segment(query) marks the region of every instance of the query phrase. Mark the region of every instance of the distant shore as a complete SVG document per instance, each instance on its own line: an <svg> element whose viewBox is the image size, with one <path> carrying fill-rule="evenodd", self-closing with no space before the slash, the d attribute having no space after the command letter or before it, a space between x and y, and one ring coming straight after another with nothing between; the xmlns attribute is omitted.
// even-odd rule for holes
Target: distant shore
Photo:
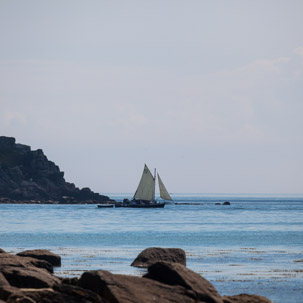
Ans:
<svg viewBox="0 0 303 303"><path fill-rule="evenodd" d="M45 201L37 200L15 200L4 198L0 198L0 204L48 204L63 205L70 204L74 205L87 204L100 204L100 201L72 201L66 200L68 201L59 201L49 200ZM105 201L101 203L103 204L115 204L116 201L112 200L108 200L110 201Z"/></svg>

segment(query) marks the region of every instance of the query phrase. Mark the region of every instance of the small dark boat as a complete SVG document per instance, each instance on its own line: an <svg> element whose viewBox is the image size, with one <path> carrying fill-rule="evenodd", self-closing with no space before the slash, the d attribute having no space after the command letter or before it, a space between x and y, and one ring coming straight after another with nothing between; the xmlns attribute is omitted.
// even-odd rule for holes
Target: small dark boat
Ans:
<svg viewBox="0 0 303 303"><path fill-rule="evenodd" d="M117 202L115 205L115 207L120 207L139 208L162 208L164 207L166 203L164 202L160 203L160 202L153 201L155 202L149 201L145 201L139 200L141 201L135 200L129 201L128 199L124 199L124 201L122 202Z"/></svg>
<svg viewBox="0 0 303 303"><path fill-rule="evenodd" d="M114 204L97 204L97 207L100 208L113 208L114 206Z"/></svg>

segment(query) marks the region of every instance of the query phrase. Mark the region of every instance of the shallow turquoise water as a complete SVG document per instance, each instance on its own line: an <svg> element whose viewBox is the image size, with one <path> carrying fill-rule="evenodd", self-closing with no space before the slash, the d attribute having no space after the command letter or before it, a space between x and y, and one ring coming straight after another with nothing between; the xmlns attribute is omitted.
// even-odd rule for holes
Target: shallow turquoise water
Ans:
<svg viewBox="0 0 303 303"><path fill-rule="evenodd" d="M0 247L6 250L16 252L31 248L49 248L63 256L63 266L57 269L57 274L68 276L79 275L85 270L102 268L117 273L141 275L142 270L128 266L140 251L149 246L179 247L186 251L188 267L200 273L214 284L221 294L256 293L264 295L276 302L301 302L303 298L303 262L297 262L303 259L303 197L297 196L205 195L181 195L175 195L175 202L188 202L203 203L199 205L168 205L163 209L97 209L95 205L0 205ZM215 202L223 202L228 199L232 206L215 205ZM118 199L126 196L117 194Z"/></svg>

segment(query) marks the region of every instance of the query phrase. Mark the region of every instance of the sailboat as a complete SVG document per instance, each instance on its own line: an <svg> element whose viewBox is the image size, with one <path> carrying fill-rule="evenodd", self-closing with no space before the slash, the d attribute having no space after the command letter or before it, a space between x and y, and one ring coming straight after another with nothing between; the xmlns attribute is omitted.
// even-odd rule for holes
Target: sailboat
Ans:
<svg viewBox="0 0 303 303"><path fill-rule="evenodd" d="M163 208L167 202L159 202L155 200L156 173L156 168L154 171L154 177L145 163L141 179L132 200L130 201L126 199L123 201L122 206L126 207L141 208ZM166 189L162 180L158 174L157 174L160 193L160 199L172 201L172 199L170 195Z"/></svg>

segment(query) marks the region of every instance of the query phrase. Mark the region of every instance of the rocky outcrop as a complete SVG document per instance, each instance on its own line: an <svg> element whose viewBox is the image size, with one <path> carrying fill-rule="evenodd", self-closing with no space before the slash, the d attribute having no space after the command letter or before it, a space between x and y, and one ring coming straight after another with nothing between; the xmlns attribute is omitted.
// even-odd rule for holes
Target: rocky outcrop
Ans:
<svg viewBox="0 0 303 303"><path fill-rule="evenodd" d="M101 303L168 303L170 302L179 303L272 303L266 298L261 296L244 294L232 296L226 296L222 297L217 291L213 285L201 276L179 263L171 263L159 262L152 265L148 268L148 273L143 277L136 277L127 275L113 274L107 271L101 270L84 272L80 278L59 278L51 274L45 269L37 267L30 262L31 257L16 256L2 252L2 262L0 265L0 302L15 303L47 303L52 302L63 303L94 303L92 302Z"/></svg>
<svg viewBox="0 0 303 303"><path fill-rule="evenodd" d="M186 265L186 256L185 251L179 248L168 248L152 247L144 250L140 253L132 263L131 266L138 267L146 268L153 264L157 262L162 262L160 261L171 263L179 263L185 265Z"/></svg>
<svg viewBox="0 0 303 303"><path fill-rule="evenodd" d="M202 302L224 303L221 297L213 285L204 278L198 274L187 268L183 265L176 263L168 263L160 262L152 265L148 268L148 273L144 277L166 284L171 285L178 285L185 288L189 292L193 294L194 298Z"/></svg>
<svg viewBox="0 0 303 303"><path fill-rule="evenodd" d="M88 203L105 202L110 200L109 197L92 192L89 188L78 189L73 183L66 182L64 178L64 174L54 162L48 160L41 149L33 151L29 146L15 143L15 138L0 136L0 203L7 203L15 201L25 201L34 203L38 201L45 203L51 203L55 202L60 203L76 203L83 202Z"/></svg>
<svg viewBox="0 0 303 303"><path fill-rule="evenodd" d="M24 268L12 266L5 266L1 268L1 272L8 282L12 286L20 288L47 288L52 287L60 281L58 278L52 275L47 271L40 268L30 267Z"/></svg>
<svg viewBox="0 0 303 303"><path fill-rule="evenodd" d="M76 286L72 286L63 284L57 284L53 288L41 289L33 289L29 290L23 289L22 293L14 294L10 296L7 302L10 303L46 303L54 302L59 303L109 303L102 299L99 295L89 290L84 289Z"/></svg>
<svg viewBox="0 0 303 303"><path fill-rule="evenodd" d="M223 302L226 303L272 303L272 301L263 296L255 295L239 294L241 295L229 296L224 296L223 298Z"/></svg>
<svg viewBox="0 0 303 303"><path fill-rule="evenodd" d="M7 253L4 253L0 254L0 266L4 266L19 267L23 268L36 267L44 269L51 273L53 272L53 265L50 263L44 260L39 260L34 258L28 257L21 257L16 255L12 255Z"/></svg>
<svg viewBox="0 0 303 303"><path fill-rule="evenodd" d="M4 275L0 272L0 286L5 286L10 284L8 282Z"/></svg>
<svg viewBox="0 0 303 303"><path fill-rule="evenodd" d="M17 256L28 257L46 261L50 263L54 266L61 266L61 257L58 255L53 253L48 250L42 249L37 249L33 250L28 250L18 253Z"/></svg>
<svg viewBox="0 0 303 303"><path fill-rule="evenodd" d="M109 302L113 302L117 303L120 302L137 303L142 302L146 303L159 302L163 303L174 302L183 302L192 303L197 302L185 289L181 287L168 285L147 279L143 278L124 275L111 274L110 272L101 270L99 271L93 271L84 273L79 281L80 286L91 290L98 293L102 297Z"/></svg>

